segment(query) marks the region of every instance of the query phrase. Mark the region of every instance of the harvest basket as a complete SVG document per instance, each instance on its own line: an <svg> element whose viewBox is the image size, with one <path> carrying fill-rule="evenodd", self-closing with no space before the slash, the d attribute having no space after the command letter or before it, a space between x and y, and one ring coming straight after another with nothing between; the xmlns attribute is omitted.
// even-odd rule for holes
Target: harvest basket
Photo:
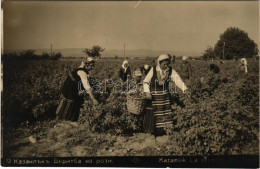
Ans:
<svg viewBox="0 0 260 169"><path fill-rule="evenodd" d="M128 112L135 114L141 114L144 110L146 105L146 101L148 100L140 98L135 98L129 95L127 95L127 106Z"/></svg>

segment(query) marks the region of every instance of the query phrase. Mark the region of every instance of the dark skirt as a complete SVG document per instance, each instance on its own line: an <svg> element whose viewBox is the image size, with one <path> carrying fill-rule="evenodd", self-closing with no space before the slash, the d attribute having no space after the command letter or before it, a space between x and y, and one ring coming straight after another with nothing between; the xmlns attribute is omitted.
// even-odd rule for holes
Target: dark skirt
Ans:
<svg viewBox="0 0 260 169"><path fill-rule="evenodd" d="M73 121L77 121L80 113L80 109L83 103L83 102L78 100L74 100L68 99L63 96L61 96L61 98L58 108L57 106L56 114L58 119L63 119Z"/></svg>
<svg viewBox="0 0 260 169"><path fill-rule="evenodd" d="M144 117L143 127L145 132L148 132L153 133L156 135L164 135L166 134L165 127L168 125L172 125L173 123L171 105L170 99L170 95L167 91L167 93L163 93L162 91L157 91L157 93L153 92L152 93L152 99L151 101L147 103L146 110Z"/></svg>
<svg viewBox="0 0 260 169"><path fill-rule="evenodd" d="M154 118L154 114L153 110L152 101L148 101L146 106L143 122L143 126L144 132L153 133L154 133L155 122Z"/></svg>

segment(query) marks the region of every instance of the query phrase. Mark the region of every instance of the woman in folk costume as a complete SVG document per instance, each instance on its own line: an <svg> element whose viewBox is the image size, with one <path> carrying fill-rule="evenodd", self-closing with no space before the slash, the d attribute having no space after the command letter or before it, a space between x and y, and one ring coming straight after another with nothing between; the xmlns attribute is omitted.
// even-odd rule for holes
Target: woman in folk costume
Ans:
<svg viewBox="0 0 260 169"><path fill-rule="evenodd" d="M244 73L248 73L248 68L247 61L244 57L243 59L242 57L241 62L238 67L238 68L244 72Z"/></svg>
<svg viewBox="0 0 260 169"><path fill-rule="evenodd" d="M61 95L61 100L56 112L58 119L63 119L73 121L77 121L79 116L80 110L81 107L84 102L84 95L80 95L79 92L85 89L89 95L92 100L94 105L98 105L99 104L97 100L95 98L92 92L92 90L90 86L88 77L89 75L89 71L91 71L94 67L95 60L91 57L87 57L86 61L82 61L80 66L71 72L67 77L62 88Z"/></svg>
<svg viewBox="0 0 260 169"><path fill-rule="evenodd" d="M144 131L147 132L153 133L157 136L166 134L165 129L164 129L166 125L171 125L173 122L171 115L172 111L171 108L170 99L169 84L172 80L182 91L186 91L187 89L186 85L183 82L180 77L172 67L169 67L170 61L168 54L163 54L158 57L157 66L152 67L143 82L144 91L146 94L147 99L150 99L147 104L146 111L144 117L144 124L143 122Z"/></svg>
<svg viewBox="0 0 260 169"><path fill-rule="evenodd" d="M128 61L126 60L124 60L122 66L120 67L119 74L120 79L125 82L126 80L131 78L131 72Z"/></svg>

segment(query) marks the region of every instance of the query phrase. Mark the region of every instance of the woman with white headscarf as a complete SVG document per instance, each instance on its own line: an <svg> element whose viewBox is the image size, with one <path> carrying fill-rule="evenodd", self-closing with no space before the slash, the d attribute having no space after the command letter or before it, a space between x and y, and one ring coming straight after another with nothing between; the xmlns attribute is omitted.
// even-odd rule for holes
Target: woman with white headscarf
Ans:
<svg viewBox="0 0 260 169"><path fill-rule="evenodd" d="M241 71L242 69L244 73L248 73L248 69L247 60L244 58L243 58L240 60L241 62L238 67Z"/></svg>
<svg viewBox="0 0 260 169"><path fill-rule="evenodd" d="M170 62L170 58L167 54L163 54L158 57L157 66L152 67L149 72L145 78L143 82L144 91L146 94L147 99L149 99L144 117L143 127L145 132L153 133L157 136L166 134L165 127L173 124L173 120L171 116L172 112L170 98L170 88L171 82L174 82L183 92L187 90L186 86L183 82L180 77L172 67L169 67Z"/></svg>
<svg viewBox="0 0 260 169"><path fill-rule="evenodd" d="M124 60L122 66L120 67L119 74L120 79L125 82L126 80L131 78L131 72L128 61L126 60Z"/></svg>
<svg viewBox="0 0 260 169"><path fill-rule="evenodd" d="M79 116L80 110L81 107L84 102L84 96L80 94L81 90L86 90L92 100L94 105L98 105L99 104L97 100L95 98L92 92L91 86L90 86L88 77L89 75L89 71L91 71L94 67L95 60L91 57L88 57L86 60L82 61L80 66L71 72L67 77L63 85L61 92L61 98L60 103L56 111L56 112L58 119L63 119L73 121L77 121Z"/></svg>

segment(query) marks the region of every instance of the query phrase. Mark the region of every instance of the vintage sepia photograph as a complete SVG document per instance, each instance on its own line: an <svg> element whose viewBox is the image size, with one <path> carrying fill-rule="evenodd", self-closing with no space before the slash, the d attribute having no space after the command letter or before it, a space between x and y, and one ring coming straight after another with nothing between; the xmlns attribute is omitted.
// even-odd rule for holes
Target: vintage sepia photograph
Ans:
<svg viewBox="0 0 260 169"><path fill-rule="evenodd" d="M1 155L1 166L53 166L66 167L70 166L115 167L259 167L259 1L83 1L1 1Z"/></svg>

